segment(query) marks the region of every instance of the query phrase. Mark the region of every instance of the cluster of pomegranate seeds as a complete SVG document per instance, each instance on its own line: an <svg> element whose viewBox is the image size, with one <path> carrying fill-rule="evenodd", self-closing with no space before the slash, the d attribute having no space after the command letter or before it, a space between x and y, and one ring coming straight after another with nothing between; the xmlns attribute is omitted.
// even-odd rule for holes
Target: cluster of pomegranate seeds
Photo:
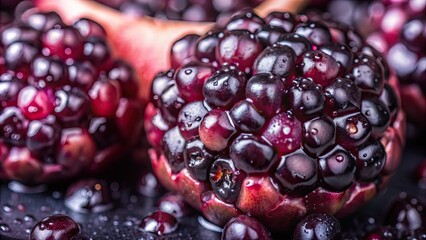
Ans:
<svg viewBox="0 0 426 240"><path fill-rule="evenodd" d="M149 16L158 18L174 20L195 21L199 22L204 21L213 21L223 19L229 17L234 12L246 7L254 7L261 3L264 0L235 0L231 1L227 0L95 0L116 9L130 16L135 17Z"/></svg>
<svg viewBox="0 0 426 240"><path fill-rule="evenodd" d="M403 107L407 114L409 120L412 121L417 129L424 129L424 123L426 120L426 19L425 15L426 9L426 2L421 0L384 0L366 1L362 3L346 0L341 1L330 1L327 9L330 13L330 17L344 21L360 30L365 37L366 35L366 41L386 56L387 61L391 67L396 73L401 83L401 94Z"/></svg>
<svg viewBox="0 0 426 240"><path fill-rule="evenodd" d="M389 69L380 53L366 43L356 31L338 23L289 13L272 12L264 20L249 9L235 14L223 28L218 27L202 36L192 34L182 37L172 46L170 59L173 69L157 74L152 83L151 102L146 109L145 124L148 140L154 148L162 153L166 160L172 174L177 176L176 180L168 180L164 168L158 164L157 154L150 154L154 170L164 185L171 189L170 181L180 184L190 182L197 191L181 189L190 186L178 185L176 189L185 196L212 191L215 196L210 196L207 201L215 201L222 208L249 211L253 208L247 195L267 187L267 191L279 191L283 196L300 197L325 191L325 196L342 194L357 183L375 184L386 174L383 170L388 156L380 139L397 116L399 107L398 95L389 81ZM262 220L267 217L265 212L273 209L266 209L252 214ZM206 215L212 220L224 224L215 216ZM231 214L220 216L228 219L237 213ZM263 206L263 199L259 196L258 205ZM204 211L212 211L208 206ZM261 186L254 187L255 182Z"/></svg>
<svg viewBox="0 0 426 240"><path fill-rule="evenodd" d="M142 129L142 120L143 110L137 99L138 85L131 67L124 62L114 58L106 39L106 32L99 24L87 19L80 19L72 25L66 25L55 12L44 13L31 8L13 22L1 28L0 39L0 144L3 150L0 162L0 176L30 184L44 183L73 177L88 172L98 172L116 159L139 140Z"/></svg>

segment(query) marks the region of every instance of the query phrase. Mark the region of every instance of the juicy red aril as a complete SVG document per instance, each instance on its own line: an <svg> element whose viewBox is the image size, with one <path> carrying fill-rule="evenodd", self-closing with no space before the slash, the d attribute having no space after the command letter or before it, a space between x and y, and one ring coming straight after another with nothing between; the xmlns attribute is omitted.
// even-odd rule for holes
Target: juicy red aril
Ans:
<svg viewBox="0 0 426 240"><path fill-rule="evenodd" d="M253 65L253 74L262 73L271 73L277 76L282 77L286 77L290 74L293 69L294 64L296 56L294 52L289 46L276 45L265 48L261 54L257 57Z"/></svg>
<svg viewBox="0 0 426 240"><path fill-rule="evenodd" d="M0 131L1 135L5 141L18 146L24 144L27 130L29 122L23 115L19 108L13 107L8 107L3 110L0 115Z"/></svg>
<svg viewBox="0 0 426 240"><path fill-rule="evenodd" d="M400 231L414 231L423 228L426 222L426 206L420 199L408 196L406 193L400 193L399 197L395 199L390 208L385 219L386 219L386 223L395 227Z"/></svg>
<svg viewBox="0 0 426 240"><path fill-rule="evenodd" d="M406 22L403 27L401 31L401 39L403 43L413 51L418 52L424 51L426 48L426 31L423 29L426 29L426 22L424 16L423 18L419 17L416 17Z"/></svg>
<svg viewBox="0 0 426 240"><path fill-rule="evenodd" d="M4 56L6 65L9 69L16 70L20 70L25 69L29 72L29 67L37 55L39 49L32 44L27 42L21 41L16 41L5 48Z"/></svg>
<svg viewBox="0 0 426 240"><path fill-rule="evenodd" d="M395 118L398 110L400 106L400 101L399 97L396 93L394 89L388 84L386 83L384 86L384 87L380 96L380 99L383 104L387 107L390 113L391 117L391 118Z"/></svg>
<svg viewBox="0 0 426 240"><path fill-rule="evenodd" d="M93 64L97 66L104 67L107 62L111 57L111 54L108 46L105 39L104 38L96 37L90 37L84 42L83 53L83 57L93 63Z"/></svg>
<svg viewBox="0 0 426 240"><path fill-rule="evenodd" d="M317 117L305 122L303 132L303 145L306 150L311 153L318 155L322 153L326 149L335 143L336 135L336 131L334 122L328 117L324 115Z"/></svg>
<svg viewBox="0 0 426 240"><path fill-rule="evenodd" d="M337 146L333 148L333 149L319 157L319 166L322 178L327 188L329 188L334 191L342 191L348 188L353 183L356 168L355 161L354 157L341 146Z"/></svg>
<svg viewBox="0 0 426 240"><path fill-rule="evenodd" d="M115 62L112 66L112 67L108 72L108 78L112 80L116 80L120 85L123 97L132 98L137 98L138 94L138 83L134 75L135 74L132 68L128 64L120 60Z"/></svg>
<svg viewBox="0 0 426 240"><path fill-rule="evenodd" d="M374 98L367 98L363 99L362 104L361 110L363 114L368 120L370 123L372 127L372 134L375 136L381 136L384 130L385 129L389 126L390 122L390 115L389 111L385 105L377 98L373 97Z"/></svg>
<svg viewBox="0 0 426 240"><path fill-rule="evenodd" d="M200 62L213 62L215 59L216 48L217 48L219 42L219 38L224 34L221 32L215 32L209 31L206 35L199 38L196 44L195 55Z"/></svg>
<svg viewBox="0 0 426 240"><path fill-rule="evenodd" d="M94 83L93 87L89 91L89 95L92 105L97 107L92 109L93 115L100 117L113 117L118 106L121 95L121 91L119 83L117 81L109 79L103 79Z"/></svg>
<svg viewBox="0 0 426 240"><path fill-rule="evenodd" d="M268 25L266 25L262 27L256 34L257 37L264 47L272 45L278 41L280 37L286 33L286 31L281 28Z"/></svg>
<svg viewBox="0 0 426 240"><path fill-rule="evenodd" d="M163 138L163 150L174 172L179 172L181 169L185 167L183 152L185 148L185 140L182 136L180 132L178 127L175 127L166 132Z"/></svg>
<svg viewBox="0 0 426 240"><path fill-rule="evenodd" d="M290 90L288 95L289 101L294 113L295 113L299 116L304 116L302 115L309 116L315 114L323 110L325 99L321 86L317 85L310 79L302 78L297 79L293 80L293 86Z"/></svg>
<svg viewBox="0 0 426 240"><path fill-rule="evenodd" d="M98 76L98 72L94 65L88 61L85 61L81 62L74 62L68 66L69 80L72 86L75 86L80 88L85 91L87 91L92 87L93 83L97 80Z"/></svg>
<svg viewBox="0 0 426 240"><path fill-rule="evenodd" d="M287 32L291 32L293 29L296 22L295 16L291 13L287 12L271 12L266 16L265 21L271 26L281 28Z"/></svg>
<svg viewBox="0 0 426 240"><path fill-rule="evenodd" d="M362 54L362 55L356 57L352 70L352 74L354 78L354 82L363 90L370 91L376 94L380 94L382 88L384 84L383 69L379 66L375 59L370 56Z"/></svg>
<svg viewBox="0 0 426 240"><path fill-rule="evenodd" d="M204 84L202 94L204 95L206 103L213 107L218 107L229 108L239 100L242 98L244 89L245 81L246 81L244 76L241 72L234 69L226 69L216 73L209 78Z"/></svg>
<svg viewBox="0 0 426 240"><path fill-rule="evenodd" d="M265 73L261 73L253 76L248 80L246 88L246 96L253 104L253 105L259 112L268 117L270 117L276 114L281 110L282 106L283 93L284 89L284 85L282 81L277 77L270 74Z"/></svg>
<svg viewBox="0 0 426 240"><path fill-rule="evenodd" d="M4 107L15 105L16 105L17 97L20 90L24 87L24 83L19 79L11 74L6 72L0 75L0 98L1 106Z"/></svg>
<svg viewBox="0 0 426 240"><path fill-rule="evenodd" d="M217 48L216 49L216 59L220 64L229 63L235 64L238 68L240 70L246 73L249 73L254 62L256 58L262 50L261 44L254 34L246 30L230 30L232 31L225 32L223 37L220 40Z"/></svg>
<svg viewBox="0 0 426 240"><path fill-rule="evenodd" d="M322 213L313 214L309 215L300 221L298 225L296 226L293 237L294 240L306 240L310 239L325 240L336 240L341 239L341 227L339 222L337 219L330 215Z"/></svg>
<svg viewBox="0 0 426 240"><path fill-rule="evenodd" d="M333 57L340 65L343 69L345 71L349 70L351 68L353 61L354 56L350 49L345 45L339 44L329 44L318 47L321 51Z"/></svg>
<svg viewBox="0 0 426 240"><path fill-rule="evenodd" d="M318 180L318 176L317 169L318 168L316 160L310 157L301 150L295 152L287 155L282 156L279 164L275 172L275 176L283 187L293 192L302 193L309 192L313 190L316 186Z"/></svg>
<svg viewBox="0 0 426 240"><path fill-rule="evenodd" d="M193 137L198 136L199 126L202 120L207 113L208 112L201 101L196 101L198 102L192 102L187 104L181 109L179 114L178 117L178 125L181 133L183 137L187 140L188 140Z"/></svg>
<svg viewBox="0 0 426 240"><path fill-rule="evenodd" d="M24 24L22 25L12 25L3 29L0 35L1 37L1 42L3 46L7 46L14 42L19 40L28 42L32 42L36 40L39 36L39 32L33 28Z"/></svg>
<svg viewBox="0 0 426 240"><path fill-rule="evenodd" d="M30 26L39 31L42 32L46 31L52 28L56 25L60 26L64 24L60 16L55 12L48 12L46 13L37 12L29 14L25 14L21 16L21 20Z"/></svg>
<svg viewBox="0 0 426 240"><path fill-rule="evenodd" d="M68 83L68 70L66 66L58 59L45 57L40 57L35 59L31 66L32 70L32 73L30 77L30 81L34 82L35 85L42 88L46 86L50 86L55 87L62 86Z"/></svg>
<svg viewBox="0 0 426 240"><path fill-rule="evenodd" d="M176 118L177 114L179 113L185 102L181 97L177 88L176 84L172 84L166 89L165 89L160 97L161 112L164 119L170 123L175 123L177 119Z"/></svg>
<svg viewBox="0 0 426 240"><path fill-rule="evenodd" d="M311 51L307 52L300 57L297 62L296 69L297 73L301 76L308 78L312 78L314 82L324 87L328 85L333 82L338 75L339 70L339 66L335 59L329 55L318 50L316 51Z"/></svg>
<svg viewBox="0 0 426 240"><path fill-rule="evenodd" d="M103 180L91 179L81 180L73 184L68 188L66 193L64 202L65 206L74 211L80 213L96 213L105 211L111 209L113 206L113 202L111 194L110 186L107 182Z"/></svg>
<svg viewBox="0 0 426 240"><path fill-rule="evenodd" d="M264 24L264 23L263 19L256 15L253 11L249 10L245 10L247 11L243 11L239 12L232 16L232 17L228 22L226 26L227 31L228 30L237 30L235 29L241 30L243 29L251 32L255 32L261 28Z"/></svg>
<svg viewBox="0 0 426 240"><path fill-rule="evenodd" d="M287 113L280 113L272 118L270 121L265 127L262 134L262 137L274 146L274 147L278 152L280 156L290 153L294 151L300 147L302 134L302 127L300 122L295 118Z"/></svg>
<svg viewBox="0 0 426 240"><path fill-rule="evenodd" d="M172 85L176 84L176 83L173 79L174 72L175 71L171 70L170 71L158 73L154 78L151 85L151 99L157 108L161 106L160 96L161 98L162 93Z"/></svg>
<svg viewBox="0 0 426 240"><path fill-rule="evenodd" d="M361 93L359 89L356 85L351 79L345 78L337 78L335 82L325 88L325 94L327 98L326 107L330 115L334 117L356 111L361 105Z"/></svg>
<svg viewBox="0 0 426 240"><path fill-rule="evenodd" d="M178 227L178 223L175 217L172 215L168 213L160 211L156 211L156 212L151 213L144 217L140 225L140 226L144 231L151 232L157 235L161 236L169 234L175 231Z"/></svg>
<svg viewBox="0 0 426 240"><path fill-rule="evenodd" d="M11 147L8 155L6 159L4 159L3 166L4 171L8 177L22 181L31 181L31 179L38 178L43 174L42 163L26 148Z"/></svg>
<svg viewBox="0 0 426 240"><path fill-rule="evenodd" d="M210 169L210 181L213 190L218 197L222 200L227 203L231 203L235 202L239 194L241 187L242 182L245 177L245 173L236 168L232 160L226 157L218 157L213 163Z"/></svg>
<svg viewBox="0 0 426 240"><path fill-rule="evenodd" d="M310 40L313 44L313 45L320 46L330 42L331 40L331 35L327 27L319 22L307 22L298 25L294 28L295 33L305 37Z"/></svg>
<svg viewBox="0 0 426 240"><path fill-rule="evenodd" d="M171 66L175 69L176 69L181 66L190 61L190 58L194 56L194 51L193 49L199 37L199 35L193 34L189 34L176 41L173 45L171 49L171 59L170 57Z"/></svg>
<svg viewBox="0 0 426 240"><path fill-rule="evenodd" d="M102 117L95 117L90 120L88 128L89 133L91 134L97 145L99 149L104 149L104 148L113 144L119 139L119 135L118 130L116 123L109 119Z"/></svg>
<svg viewBox="0 0 426 240"><path fill-rule="evenodd" d="M191 209L182 196L174 193L167 193L167 194L163 196L158 200L156 204L161 211L166 212L176 217L176 218L180 218L186 216L191 213Z"/></svg>
<svg viewBox="0 0 426 240"><path fill-rule="evenodd" d="M217 109L216 109L207 113L200 124L199 131L200 138L201 140L207 148L213 151L220 151L224 149L228 146L230 138L236 133L236 129L231 122L230 118L227 112Z"/></svg>
<svg viewBox="0 0 426 240"><path fill-rule="evenodd" d="M246 100L242 100L236 104L230 110L230 116L237 128L244 132L254 132L258 130L262 127L265 122L265 118L259 113L250 101Z"/></svg>
<svg viewBox="0 0 426 240"><path fill-rule="evenodd" d="M21 109L22 112L25 117L31 120L35 120L44 118L52 112L54 108L54 98L52 93L48 90L37 89L37 88L31 86L27 86L21 90L18 96L17 106Z"/></svg>
<svg viewBox="0 0 426 240"><path fill-rule="evenodd" d="M60 133L58 125L54 123L55 119L53 117L52 121L41 121L35 120L30 122L29 125L26 140L26 145L30 151L41 154L46 153L52 153L52 150L57 142Z"/></svg>
<svg viewBox="0 0 426 240"><path fill-rule="evenodd" d="M210 65L197 63L190 63L183 66L177 71L176 76L176 83L180 93L183 99L187 101L195 101L203 99L203 86L209 77L213 74L214 70Z"/></svg>
<svg viewBox="0 0 426 240"><path fill-rule="evenodd" d="M196 138L191 140L187 142L184 151L184 157L185 165L191 175L195 178L201 181L206 181L208 178L209 170L213 161L215 157L215 154L207 149L204 145L202 141Z"/></svg>
<svg viewBox="0 0 426 240"><path fill-rule="evenodd" d="M98 23L89 19L85 18L82 18L73 23L73 27L77 29L80 32L81 36L85 38L90 37L104 37L106 36L106 32L104 28Z"/></svg>
<svg viewBox="0 0 426 240"><path fill-rule="evenodd" d="M311 50L312 48L311 44L308 39L300 35L296 34L292 34L288 33L290 34L285 34L280 37L276 43L277 44L290 47L292 49L293 49L296 54L296 56L300 56L304 53Z"/></svg>
<svg viewBox="0 0 426 240"><path fill-rule="evenodd" d="M358 146L362 144L371 134L372 128L370 123L367 118L363 115L358 113L351 114L333 119L336 126L337 132L337 142L342 145L349 148Z"/></svg>
<svg viewBox="0 0 426 240"><path fill-rule="evenodd" d="M79 59L83 53L84 44L83 39L81 35L77 29L67 26L59 26L57 25L43 33L42 38L43 47L46 49L47 54L57 56L64 61L68 59Z"/></svg>
<svg viewBox="0 0 426 240"><path fill-rule="evenodd" d="M56 91L55 94L56 98L54 111L59 120L65 125L75 125L79 123L84 122L87 118L90 110L89 105L89 97L82 91L78 88L73 88L65 87Z"/></svg>
<svg viewBox="0 0 426 240"><path fill-rule="evenodd" d="M276 156L273 148L259 138L249 134L242 134L234 140L230 147L230 156L234 163L237 168L249 173L263 172L267 172L275 162Z"/></svg>
<svg viewBox="0 0 426 240"><path fill-rule="evenodd" d="M31 232L29 239L32 240L58 239L74 239L79 237L81 231L79 226L71 217L64 215L60 214L56 214L50 216L43 219L34 226Z"/></svg>
<svg viewBox="0 0 426 240"><path fill-rule="evenodd" d="M379 175L385 164L386 160L386 152L382 144L378 140L370 139L358 148L358 156L356 160L357 170L356 174L359 179L366 180L370 180L375 178Z"/></svg>
<svg viewBox="0 0 426 240"><path fill-rule="evenodd" d="M225 226L222 232L221 240L225 240L234 239L241 239L254 240L256 239L269 240L271 239L270 234L266 228L262 224L262 223L251 217L243 215L239 215L239 216L232 218Z"/></svg>

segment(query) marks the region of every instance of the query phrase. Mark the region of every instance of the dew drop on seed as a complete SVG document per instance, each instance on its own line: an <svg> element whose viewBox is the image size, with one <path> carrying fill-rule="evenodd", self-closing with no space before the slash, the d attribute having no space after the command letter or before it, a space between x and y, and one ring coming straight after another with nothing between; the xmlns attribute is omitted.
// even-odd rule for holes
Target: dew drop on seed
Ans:
<svg viewBox="0 0 426 240"><path fill-rule="evenodd" d="M345 158L341 155L337 155L336 158L336 159L338 162L342 162L344 159Z"/></svg>
<svg viewBox="0 0 426 240"><path fill-rule="evenodd" d="M11 210L13 210L11 206L7 204L5 204L5 206L4 204L2 208L4 212L9 213L13 211Z"/></svg>
<svg viewBox="0 0 426 240"><path fill-rule="evenodd" d="M24 217L24 221L27 222L32 222L36 219L31 215L25 215Z"/></svg>
<svg viewBox="0 0 426 240"><path fill-rule="evenodd" d="M10 229L9 225L3 223L1 224L0 225L0 232L9 232L10 230Z"/></svg>

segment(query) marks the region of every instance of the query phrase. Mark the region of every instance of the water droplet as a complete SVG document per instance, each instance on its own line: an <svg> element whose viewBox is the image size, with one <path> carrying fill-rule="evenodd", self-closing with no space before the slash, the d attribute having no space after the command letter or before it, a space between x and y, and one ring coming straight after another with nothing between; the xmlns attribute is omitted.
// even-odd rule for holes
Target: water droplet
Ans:
<svg viewBox="0 0 426 240"><path fill-rule="evenodd" d="M25 215L24 217L24 221L27 222L32 222L36 219L31 215Z"/></svg>
<svg viewBox="0 0 426 240"><path fill-rule="evenodd" d="M9 232L10 230L10 229L9 225L3 223L1 224L0 225L0 231L3 232Z"/></svg>
<svg viewBox="0 0 426 240"><path fill-rule="evenodd" d="M13 209L12 206L11 206L7 204L3 205L3 208L2 208L4 212L8 213L12 212Z"/></svg>

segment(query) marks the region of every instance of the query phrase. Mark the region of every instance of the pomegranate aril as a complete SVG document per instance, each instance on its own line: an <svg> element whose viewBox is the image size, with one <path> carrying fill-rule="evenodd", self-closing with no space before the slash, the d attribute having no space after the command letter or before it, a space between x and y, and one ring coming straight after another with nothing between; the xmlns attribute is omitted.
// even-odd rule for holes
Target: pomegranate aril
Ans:
<svg viewBox="0 0 426 240"><path fill-rule="evenodd" d="M283 82L277 77L271 74L265 73L261 73L253 76L248 80L245 92L247 98L251 101L253 105L261 114L266 116L271 117L281 111L283 98L284 86Z"/></svg>
<svg viewBox="0 0 426 240"><path fill-rule="evenodd" d="M6 108L4 107L12 106L16 105L17 101L17 97L20 90L24 87L24 83L19 79L16 77L11 73L6 72L0 75L0 97L1 107Z"/></svg>
<svg viewBox="0 0 426 240"><path fill-rule="evenodd" d="M68 59L78 59L82 56L84 47L83 37L81 35L78 30L69 26L63 26L55 25L54 27L44 32L41 39L46 53L45 54L59 57L60 59L64 61Z"/></svg>
<svg viewBox="0 0 426 240"><path fill-rule="evenodd" d="M222 110L216 109L207 113L200 124L199 131L200 138L201 140L207 148L213 151L220 151L224 149L229 146L229 141L236 132L236 130L227 112Z"/></svg>
<svg viewBox="0 0 426 240"><path fill-rule="evenodd" d="M202 94L204 97L207 104L212 107L230 108L234 104L243 97L244 88L246 80L242 72L236 70L232 68L220 71L211 76L204 84Z"/></svg>
<svg viewBox="0 0 426 240"><path fill-rule="evenodd" d="M423 228L426 222L426 206L420 199L413 197L409 196L403 192L394 200L387 214L386 218L386 223L395 227L400 231L414 231Z"/></svg>
<svg viewBox="0 0 426 240"><path fill-rule="evenodd" d="M338 77L332 84L325 88L325 94L327 98L326 104L326 108L330 116L335 117L357 111L361 106L361 93L359 89L356 85L351 79Z"/></svg>
<svg viewBox="0 0 426 240"><path fill-rule="evenodd" d="M109 119L102 117L95 117L90 120L88 127L88 131L93 138L96 143L96 144L99 149L103 149L115 143L120 139L119 136L118 128L115 122L110 119Z"/></svg>
<svg viewBox="0 0 426 240"><path fill-rule="evenodd" d="M202 141L197 138L194 139L189 140L186 144L184 151L184 159L186 168L193 177L201 181L206 181L208 178L209 170L216 155L205 147Z"/></svg>
<svg viewBox="0 0 426 240"><path fill-rule="evenodd" d="M31 67L32 71L31 75L29 80L35 85L42 88L47 86L52 87L57 87L62 86L68 84L68 70L64 63L55 58L45 57L37 57L33 62Z"/></svg>
<svg viewBox="0 0 426 240"><path fill-rule="evenodd" d="M245 177L245 173L242 171L236 168L232 160L226 157L220 156L213 163L211 167L209 176L211 185L214 192L221 200L227 203L234 203L238 197L241 187L241 185Z"/></svg>
<svg viewBox="0 0 426 240"><path fill-rule="evenodd" d="M64 215L60 214L56 214L47 217L43 219L39 222L32 228L31 233L29 238L30 240L63 239L74 239L78 238L81 232L80 227L71 217Z"/></svg>
<svg viewBox="0 0 426 240"><path fill-rule="evenodd" d="M138 100L134 100L123 98L121 98L115 116L116 120L116 124L121 138L119 138L128 144L133 145L140 140L140 134L142 130L143 124L142 120L143 118L143 108Z"/></svg>
<svg viewBox="0 0 426 240"><path fill-rule="evenodd" d="M112 80L117 80L120 85L123 97L132 98L132 99L137 98L138 94L138 83L136 78L135 80L135 74L132 68L128 64L123 61L116 61L108 72L108 78Z"/></svg>
<svg viewBox="0 0 426 240"><path fill-rule="evenodd" d="M357 178L362 180L366 180L366 181L375 179L379 175L383 168L385 164L387 155L385 150L383 146L380 141L374 139L370 139L358 148L358 156L356 160L357 169L356 172Z"/></svg>
<svg viewBox="0 0 426 240"><path fill-rule="evenodd" d="M173 80L174 70L170 70L170 71L158 73L154 78L151 85L151 99L157 108L161 106L161 102L160 100L161 96L165 90L169 88L172 84L173 85L177 83Z"/></svg>
<svg viewBox="0 0 426 240"><path fill-rule="evenodd" d="M253 74L264 73L271 73L282 78L286 77L292 72L296 56L294 51L290 47L286 46L278 45L274 45L264 49L262 53L257 57L253 65Z"/></svg>
<svg viewBox="0 0 426 240"><path fill-rule="evenodd" d="M18 96L17 105L21 110L23 115L30 120L34 120L41 119L46 117L53 112L54 106L54 97L52 91L48 89L38 89L32 86L27 86L21 90Z"/></svg>
<svg viewBox="0 0 426 240"><path fill-rule="evenodd" d="M295 17L292 13L286 12L271 12L266 16L265 21L271 26L272 26L284 29L287 32L291 32L293 29L295 25L296 21Z"/></svg>
<svg viewBox="0 0 426 240"><path fill-rule="evenodd" d="M105 180L89 179L81 180L71 185L67 190L65 196L64 202L65 206L75 212L80 213L97 213L109 210L113 207L113 201L110 186Z"/></svg>
<svg viewBox="0 0 426 240"><path fill-rule="evenodd" d="M321 51L333 57L340 65L343 69L340 71L347 71L351 68L353 61L354 56L350 49L345 45L341 44L327 44L320 47L319 48Z"/></svg>
<svg viewBox="0 0 426 240"><path fill-rule="evenodd" d="M352 70L352 76L354 77L354 81L362 90L369 91L376 94L380 94L381 90L384 85L383 69L378 64L372 57L365 55L361 55L356 57Z"/></svg>
<svg viewBox="0 0 426 240"><path fill-rule="evenodd" d="M185 64L189 62L194 55L195 54L194 47L197 41L200 36L195 34L189 34L176 41L173 45L171 49L171 54L170 61L172 68L176 69Z"/></svg>
<svg viewBox="0 0 426 240"><path fill-rule="evenodd" d="M244 132L255 132L261 128L265 122L265 119L258 111L249 100L242 100L233 106L229 111L232 121L235 125L239 129Z"/></svg>
<svg viewBox="0 0 426 240"><path fill-rule="evenodd" d="M372 128L371 124L366 117L360 113L352 113L354 114L349 114L345 116L340 117L333 119L336 126L337 132L337 142L343 146L350 148L353 148L358 146L365 142L371 134Z"/></svg>
<svg viewBox="0 0 426 240"><path fill-rule="evenodd" d="M235 217L228 221L223 230L221 238L223 240L242 240L240 239L251 240L259 239L266 240L270 240L271 237L269 232L263 224L254 218L248 216L242 215L238 215L240 216Z"/></svg>
<svg viewBox="0 0 426 240"><path fill-rule="evenodd" d="M331 35L327 27L319 22L306 22L300 24L295 27L294 32L299 35L306 37L309 40L316 46L320 46L325 44L331 42Z"/></svg>
<svg viewBox="0 0 426 240"><path fill-rule="evenodd" d="M321 176L326 188L339 192L345 190L353 184L356 169L355 158L341 146L337 145L331 150L324 154L319 157L319 167Z"/></svg>
<svg viewBox="0 0 426 240"><path fill-rule="evenodd" d="M121 95L121 91L119 83L115 80L107 79L102 79L97 81L96 81L88 93L91 101L91 105L93 106L92 111L93 115L99 117L113 117L118 106Z"/></svg>
<svg viewBox="0 0 426 240"><path fill-rule="evenodd" d="M73 23L73 27L77 29L80 33L83 38L94 37L104 37L106 36L106 32L104 28L98 23L92 20L86 18L82 18Z"/></svg>
<svg viewBox="0 0 426 240"><path fill-rule="evenodd" d="M322 213L318 213L309 215L300 221L298 225L296 226L293 237L294 240L306 240L310 239L327 240L336 240L341 239L341 227L339 221L334 217L330 215Z"/></svg>
<svg viewBox="0 0 426 240"><path fill-rule="evenodd" d="M55 12L48 12L44 13L40 12L36 12L32 13L31 11L28 11L21 16L21 20L25 23L42 33L43 32L48 30L52 28L56 25L60 26L64 25L64 24L60 16Z"/></svg>
<svg viewBox="0 0 426 240"><path fill-rule="evenodd" d="M16 41L5 48L4 55L6 65L9 69L16 70L23 70L29 71L29 67L37 55L39 50L37 47L30 43L23 41Z"/></svg>
<svg viewBox="0 0 426 240"><path fill-rule="evenodd" d="M280 113L272 118L267 125L263 128L262 138L269 142L278 152L279 156L288 154L296 150L300 147L301 143L302 133L302 127L300 121L287 113Z"/></svg>
<svg viewBox="0 0 426 240"><path fill-rule="evenodd" d="M40 154L52 153L55 146L59 138L60 132L59 126L55 123L55 119L53 116L50 120L46 120L42 121L36 120L30 122L28 128L26 140L26 145L29 150L35 153Z"/></svg>
<svg viewBox="0 0 426 240"><path fill-rule="evenodd" d="M163 140L163 150L168 161L173 171L174 172L178 172L185 167L184 154L183 154L185 147L185 140L181 134L179 129L178 127L174 127L166 132L164 135Z"/></svg>
<svg viewBox="0 0 426 240"><path fill-rule="evenodd" d="M324 115L321 115L305 122L303 132L303 146L307 152L317 155L321 154L322 152L335 143L336 135L336 128L334 122L328 117Z"/></svg>
<svg viewBox="0 0 426 240"><path fill-rule="evenodd" d="M264 47L274 45L280 38L280 37L286 33L286 31L281 28L272 26L270 25L266 25L256 32L256 35L257 37Z"/></svg>
<svg viewBox="0 0 426 240"><path fill-rule="evenodd" d="M71 85L77 87L82 88L82 90L87 91L92 87L95 81L97 81L98 77L98 71L93 64L88 61L84 61L80 62L76 61L69 65L68 68L69 80Z"/></svg>
<svg viewBox="0 0 426 240"><path fill-rule="evenodd" d="M204 117L208 112L201 101L193 102L187 104L181 109L179 114L177 123L180 131L183 137L188 140L199 135L198 130L201 122Z"/></svg>
<svg viewBox="0 0 426 240"><path fill-rule="evenodd" d="M184 106L185 102L181 97L178 89L176 85L176 83L172 84L168 87L168 88L164 90L160 97L160 109L163 117L167 122L171 123L175 123L177 119L176 118L176 117L180 111L180 109Z"/></svg>
<svg viewBox="0 0 426 240"><path fill-rule="evenodd" d="M157 205L159 210L166 212L176 217L176 218L180 218L186 216L191 213L192 209L187 204L182 196L174 193L167 193L167 194L163 196L157 201L156 205Z"/></svg>
<svg viewBox="0 0 426 240"><path fill-rule="evenodd" d="M195 52L195 57L202 62L206 62L206 63L215 61L216 57L215 58L216 49L218 45L219 41L223 34L223 32L216 32L210 31L204 36L200 37L196 43Z"/></svg>
<svg viewBox="0 0 426 240"><path fill-rule="evenodd" d="M278 166L275 172L275 176L280 184L284 187L285 190L290 191L294 193L298 193L302 194L307 193L311 191L316 188L318 180L318 176L317 169L318 168L316 160L310 157L302 150L298 150L290 154L284 155L281 158Z"/></svg>
<svg viewBox="0 0 426 240"><path fill-rule="evenodd" d="M20 25L16 25L12 25L3 29L2 30L0 34L1 40L1 44L6 47L12 43L18 41L32 42L36 42L39 37L39 32L35 29L31 27L24 24Z"/></svg>
<svg viewBox="0 0 426 240"><path fill-rule="evenodd" d="M0 131L2 139L6 142L11 144L20 146L24 144L26 139L26 135L28 127L29 122L22 113L19 108L13 107L7 107L1 112L0 117Z"/></svg>
<svg viewBox="0 0 426 240"><path fill-rule="evenodd" d="M151 232L159 236L161 236L169 234L175 231L178 227L178 223L175 217L172 215L168 213L160 211L156 211L156 212L151 213L144 217L140 225L140 226L144 231Z"/></svg>
<svg viewBox="0 0 426 240"><path fill-rule="evenodd" d="M296 71L299 75L307 78L311 78L316 83L324 87L325 87L332 83L338 75L339 71L339 66L336 60L331 56L321 51L317 50L318 51L311 51L307 52L300 57L297 62L296 67Z"/></svg>
<svg viewBox="0 0 426 240"><path fill-rule="evenodd" d="M65 126L70 125L76 125L87 120L90 110L89 97L84 92L77 88L64 87L55 92L56 99L55 104L54 113L58 118Z"/></svg>
<svg viewBox="0 0 426 240"><path fill-rule="evenodd" d="M234 140L230 147L230 156L234 163L237 168L242 170L248 173L268 172L269 170L275 162L276 158L276 155L273 148L259 138L254 136L250 134L242 134Z"/></svg>
<svg viewBox="0 0 426 240"><path fill-rule="evenodd" d="M293 49L296 54L296 56L300 56L306 52L311 50L312 48L311 44L308 39L300 35L296 34L292 34L288 33L290 34L285 34L280 37L276 43L277 44L290 47L292 49Z"/></svg>
<svg viewBox="0 0 426 240"><path fill-rule="evenodd" d="M30 152L28 148L24 148L12 147L9 152L7 157L3 160L2 167L7 176L13 179L17 179L17 180L26 182L27 181L32 181L35 179L39 179L43 173L42 164L39 159L38 159Z"/></svg>
<svg viewBox="0 0 426 240"><path fill-rule="evenodd" d="M224 35L219 41L219 43L216 49L216 59L220 65L227 63L231 64L235 64L239 69L245 73L251 73L251 68L256 58L262 50L262 46L256 36L252 33L246 30L232 30L224 33Z"/></svg>
<svg viewBox="0 0 426 240"><path fill-rule="evenodd" d="M308 78L298 78L293 81L293 87L289 90L288 97L289 104L293 111L297 115L302 118L305 116L311 116L320 112L323 110L325 99L321 86L314 83L315 82Z"/></svg>
<svg viewBox="0 0 426 240"><path fill-rule="evenodd" d="M237 13L234 15L232 17L227 24L226 27L227 30L247 30L251 32L255 32L261 28L265 23L262 18L261 18L255 14L252 10L246 10Z"/></svg>
<svg viewBox="0 0 426 240"><path fill-rule="evenodd" d="M111 58L111 55L108 44L104 38L96 37L89 37L89 38L85 40L83 50L83 58L91 62L96 66L97 66L102 69L107 67L108 65L108 60L112 59Z"/></svg>
<svg viewBox="0 0 426 240"><path fill-rule="evenodd" d="M213 73L214 72L214 68L207 64L200 63L196 62L191 62L186 64L179 69L176 73L175 81L183 99L186 101L196 101L203 100L203 87L204 83L208 80Z"/></svg>
<svg viewBox="0 0 426 240"><path fill-rule="evenodd" d="M362 105L361 110L363 114L368 120L370 123L372 127L372 135L377 137L382 135L384 130L388 127L391 121L391 118L390 113L387 107L381 102L379 98L375 97L371 97L373 98L364 98L362 101Z"/></svg>

